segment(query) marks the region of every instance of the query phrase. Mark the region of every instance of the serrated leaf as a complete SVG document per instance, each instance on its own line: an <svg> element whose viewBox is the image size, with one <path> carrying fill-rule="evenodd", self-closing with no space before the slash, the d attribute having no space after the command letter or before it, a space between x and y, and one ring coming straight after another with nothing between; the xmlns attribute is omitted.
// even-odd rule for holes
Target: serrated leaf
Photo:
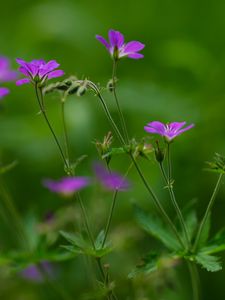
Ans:
<svg viewBox="0 0 225 300"><path fill-rule="evenodd" d="M70 233L62 231L60 231L60 234L71 244L75 247L76 247L82 250L82 249L89 248L89 245L80 234Z"/></svg>
<svg viewBox="0 0 225 300"><path fill-rule="evenodd" d="M139 265L137 265L135 269L131 271L128 275L128 278L133 278L142 273L149 274L157 270L158 268L158 263L159 255L155 253L149 253L143 260L143 262Z"/></svg>
<svg viewBox="0 0 225 300"><path fill-rule="evenodd" d="M142 209L135 205L134 209L136 218L139 224L145 231L159 240L169 249L171 250L175 250L175 251L180 249L180 245L174 236L164 225L159 218L151 214L146 214Z"/></svg>
<svg viewBox="0 0 225 300"><path fill-rule="evenodd" d="M222 268L221 264L218 257L210 255L201 252L196 255L195 256L195 261L203 267L201 268L203 268L210 272L216 272L221 270Z"/></svg>

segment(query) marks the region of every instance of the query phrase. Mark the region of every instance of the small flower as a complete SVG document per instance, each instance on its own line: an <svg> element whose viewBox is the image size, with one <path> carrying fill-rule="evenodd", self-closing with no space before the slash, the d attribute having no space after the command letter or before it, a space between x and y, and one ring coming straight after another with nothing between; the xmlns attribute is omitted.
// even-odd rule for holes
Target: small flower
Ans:
<svg viewBox="0 0 225 300"><path fill-rule="evenodd" d="M4 87L0 87L0 100L4 97L9 94L9 89L8 89Z"/></svg>
<svg viewBox="0 0 225 300"><path fill-rule="evenodd" d="M150 133L157 134L158 134L165 137L168 142L169 142L182 133L194 127L194 124L192 124L182 129L182 127L187 123L185 122L174 122L166 124L164 124L158 121L154 121L149 123L144 128L144 130Z"/></svg>
<svg viewBox="0 0 225 300"><path fill-rule="evenodd" d="M109 35L109 42L106 41L102 36L96 35L96 37L107 49L111 55L115 60L117 60L123 57L128 57L134 59L139 59L144 57L142 54L138 53L140 51L146 46L138 41L132 41L125 44L124 41L124 36L118 31L113 30L109 30L108 37Z"/></svg>
<svg viewBox="0 0 225 300"><path fill-rule="evenodd" d="M17 62L20 66L19 71L27 77L29 77L18 80L15 84L20 85L28 83L39 83L43 84L49 79L59 77L64 75L64 71L60 70L54 70L59 67L59 64L54 60L47 62L41 59L39 60L32 60L31 62L27 62L21 59L17 58L16 60Z"/></svg>
<svg viewBox="0 0 225 300"><path fill-rule="evenodd" d="M43 185L51 191L66 196L70 196L72 195L77 191L89 185L89 178L85 177L66 177L57 181L49 179L45 179L43 182Z"/></svg>
<svg viewBox="0 0 225 300"><path fill-rule="evenodd" d="M129 189L130 187L130 183L122 176L119 173L115 172L110 172L104 168L101 164L96 164L94 165L94 169L97 179L99 180L103 187L104 187L109 190L114 190L125 191Z"/></svg>
<svg viewBox="0 0 225 300"><path fill-rule="evenodd" d="M42 271L48 274L48 276L52 277L53 275L53 271L52 266L49 262L45 261L44 261L40 263L40 267L36 266L38 265L33 264L24 269L20 274L22 278L35 282L43 282L44 280L44 275L42 272Z"/></svg>
<svg viewBox="0 0 225 300"><path fill-rule="evenodd" d="M16 79L18 76L17 72L10 69L10 62L8 58L4 57L0 57L0 82L6 82L16 80Z"/></svg>

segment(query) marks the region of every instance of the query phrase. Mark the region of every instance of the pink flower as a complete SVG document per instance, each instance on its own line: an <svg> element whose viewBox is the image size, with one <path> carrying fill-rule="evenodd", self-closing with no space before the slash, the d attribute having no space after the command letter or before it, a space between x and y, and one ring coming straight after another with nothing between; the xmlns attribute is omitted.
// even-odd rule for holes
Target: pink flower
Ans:
<svg viewBox="0 0 225 300"><path fill-rule="evenodd" d="M149 133L158 134L165 137L168 140L166 141L170 141L172 140L177 136L190 129L194 127L194 124L192 124L184 128L181 128L187 123L185 122L174 122L166 124L164 124L158 121L154 121L149 123L143 129Z"/></svg>
<svg viewBox="0 0 225 300"><path fill-rule="evenodd" d="M109 42L106 41L102 36L98 35L96 35L96 37L106 48L109 52L111 56L117 60L123 57L128 57L134 59L139 59L144 57L144 55L139 53L138 52L142 50L145 46L145 45L138 41L133 41L126 43L124 43L124 36L118 31L113 30L109 30Z"/></svg>
<svg viewBox="0 0 225 300"><path fill-rule="evenodd" d="M28 78L21 79L16 82L17 85L20 85L28 83L40 83L44 84L48 79L59 77L64 75L64 71L60 70L54 70L59 67L59 64L54 60L48 61L50 62L46 62L42 59L38 60L32 60L31 62L27 62L21 59L17 58L16 61L20 66L18 70Z"/></svg>
<svg viewBox="0 0 225 300"><path fill-rule="evenodd" d="M57 181L50 179L46 179L43 181L43 185L51 191L66 196L70 196L74 194L77 191L84 188L84 187L88 186L90 182L89 178L85 177L65 177Z"/></svg>

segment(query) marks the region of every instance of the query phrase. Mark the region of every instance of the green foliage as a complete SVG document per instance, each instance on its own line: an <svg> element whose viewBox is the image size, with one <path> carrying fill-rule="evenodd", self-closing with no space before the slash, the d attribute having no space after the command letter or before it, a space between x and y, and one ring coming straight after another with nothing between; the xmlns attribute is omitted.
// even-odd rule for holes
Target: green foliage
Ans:
<svg viewBox="0 0 225 300"><path fill-rule="evenodd" d="M82 254L95 257L95 258L99 258L103 257L108 254L112 251L112 248L106 245L102 248L102 244L104 237L104 231L101 231L97 237L95 241L95 248L88 242L85 240L83 236L77 233L70 233L62 231L59 233L71 244L69 245L63 245L62 247L68 251L77 254Z"/></svg>
<svg viewBox="0 0 225 300"><path fill-rule="evenodd" d="M225 174L225 157L217 153L215 153L214 160L213 162L207 162L208 166L210 167L206 168L206 170L213 172Z"/></svg>
<svg viewBox="0 0 225 300"><path fill-rule="evenodd" d="M141 208L136 205L135 204L134 209L135 215L138 223L145 231L159 240L170 250L174 250L176 251L180 250L180 245L177 240L167 227L166 228L160 219L156 216L150 213L146 214Z"/></svg>
<svg viewBox="0 0 225 300"><path fill-rule="evenodd" d="M0 166L0 174L3 174L8 172L12 170L18 163L17 161L14 161L9 164L2 166Z"/></svg>
<svg viewBox="0 0 225 300"><path fill-rule="evenodd" d="M141 263L142 264L137 265L135 269L130 272L128 276L129 278L133 278L140 274L145 273L143 274L147 274L146 275L155 271L158 270L159 259L159 255L155 253L150 253L144 257Z"/></svg>
<svg viewBox="0 0 225 300"><path fill-rule="evenodd" d="M200 252L194 257L196 262L202 266L202 268L206 269L207 271L212 272L220 271L222 268L221 264L218 257L210 255L207 254L203 252Z"/></svg>

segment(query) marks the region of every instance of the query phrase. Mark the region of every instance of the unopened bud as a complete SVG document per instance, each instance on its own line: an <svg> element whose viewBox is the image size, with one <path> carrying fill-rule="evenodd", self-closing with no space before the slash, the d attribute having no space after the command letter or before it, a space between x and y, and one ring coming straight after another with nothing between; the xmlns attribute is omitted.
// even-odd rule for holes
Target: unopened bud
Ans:
<svg viewBox="0 0 225 300"><path fill-rule="evenodd" d="M164 159L165 155L164 150L163 150L159 147L159 143L157 140L156 142L155 154L156 160L160 163L162 163Z"/></svg>

